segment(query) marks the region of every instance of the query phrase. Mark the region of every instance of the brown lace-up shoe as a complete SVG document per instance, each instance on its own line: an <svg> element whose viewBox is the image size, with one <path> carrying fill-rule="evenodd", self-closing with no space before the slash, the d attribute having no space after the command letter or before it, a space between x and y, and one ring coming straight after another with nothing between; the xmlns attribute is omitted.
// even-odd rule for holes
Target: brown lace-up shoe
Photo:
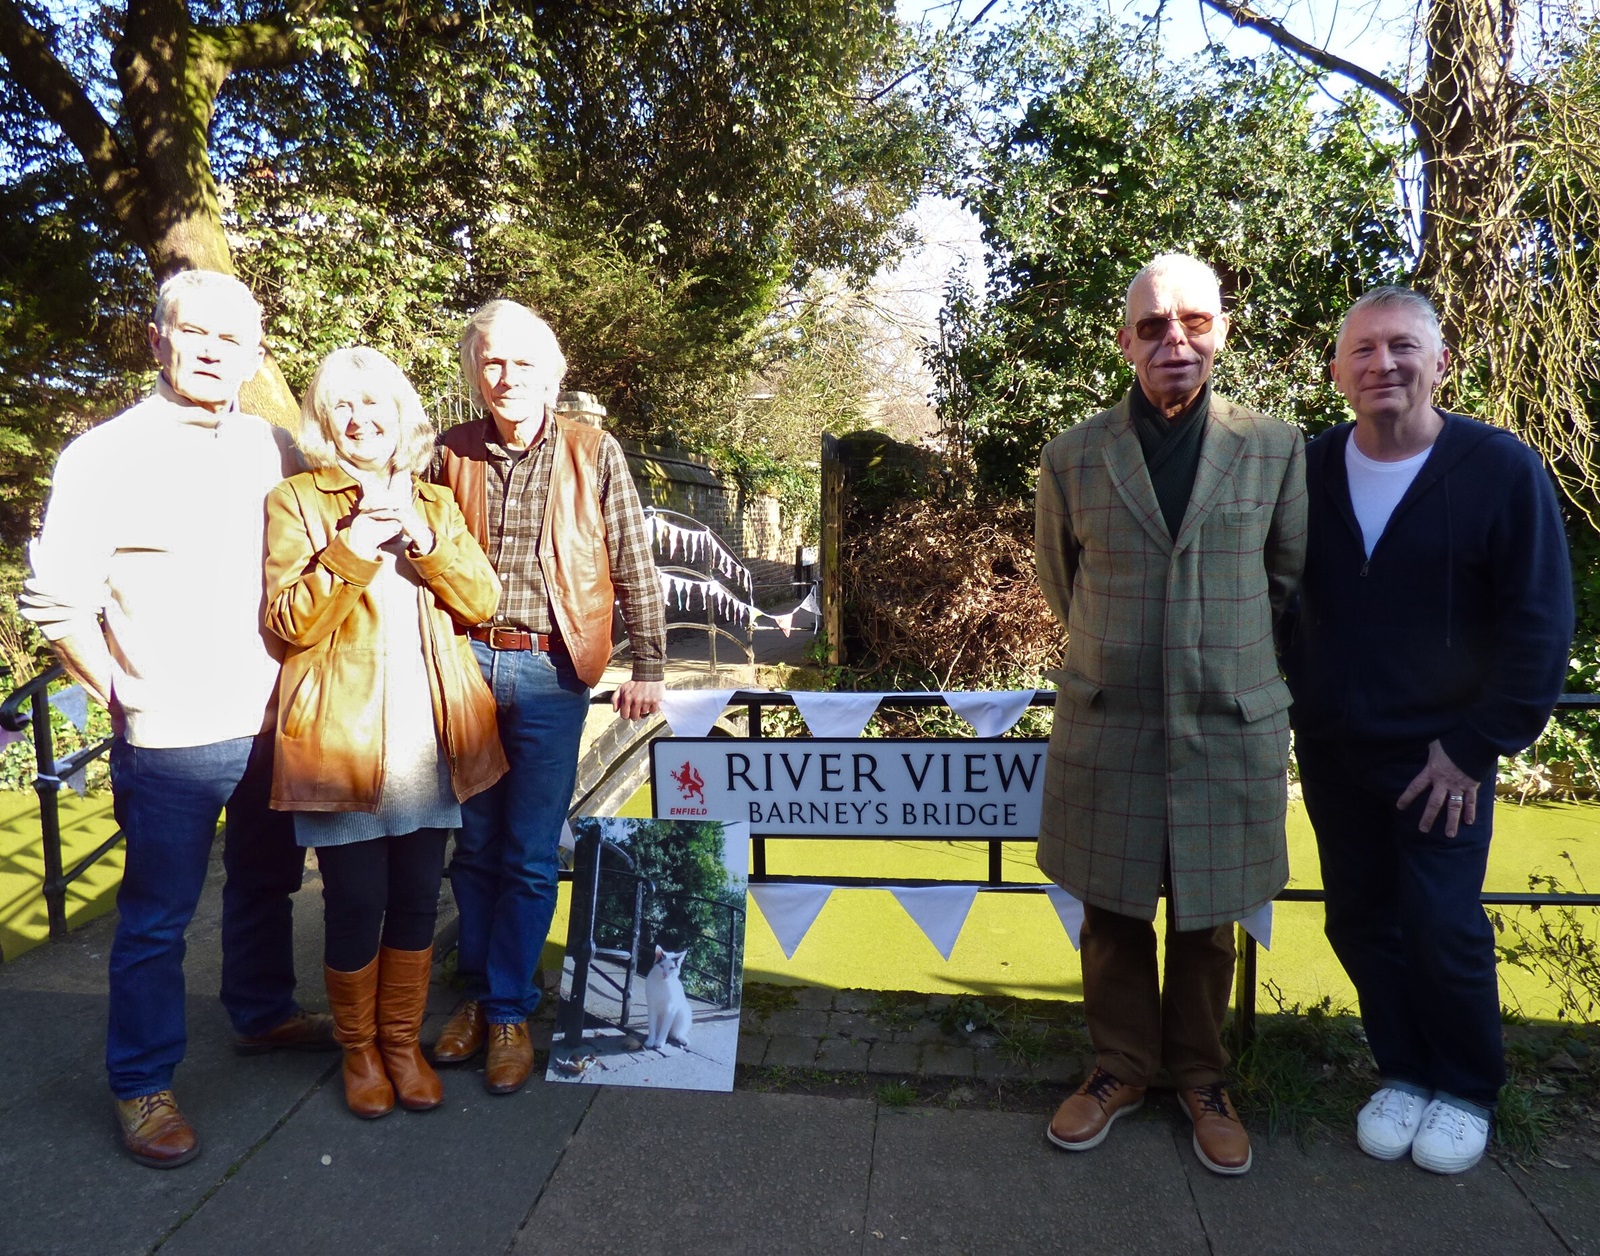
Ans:
<svg viewBox="0 0 1600 1256"><path fill-rule="evenodd" d="M148 1167L166 1169L187 1163L198 1154L199 1146L195 1131L178 1108L172 1090L164 1090L152 1094L115 1102L123 1147L134 1160Z"/></svg>
<svg viewBox="0 0 1600 1256"><path fill-rule="evenodd" d="M1252 1165L1253 1155L1248 1136L1234 1109L1223 1083L1219 1081L1201 1087L1180 1091L1181 1101L1194 1127L1193 1148L1200 1162L1212 1172L1229 1176L1245 1174Z"/></svg>
<svg viewBox="0 0 1600 1256"><path fill-rule="evenodd" d="M507 1024L492 1024L488 1026L485 1074L485 1085L490 1094L510 1094L520 1089L527 1082L533 1066L534 1053L526 1021Z"/></svg>
<svg viewBox="0 0 1600 1256"><path fill-rule="evenodd" d="M1139 1110L1143 1103L1147 1088L1129 1085L1097 1066L1078 1090L1061 1104L1047 1129L1047 1137L1056 1146L1072 1151L1084 1151L1098 1146L1106 1137L1114 1120Z"/></svg>
<svg viewBox="0 0 1600 1256"><path fill-rule="evenodd" d="M431 1052L433 1063L440 1065L462 1064L474 1057L483 1048L486 1026L481 1004L475 1000L464 1000L449 1018Z"/></svg>
<svg viewBox="0 0 1600 1256"><path fill-rule="evenodd" d="M337 1048L332 1017L323 1013L312 1013L298 1008L293 1015L261 1034L251 1035L235 1034L234 1049L238 1055L256 1055L279 1049L306 1051L329 1051Z"/></svg>

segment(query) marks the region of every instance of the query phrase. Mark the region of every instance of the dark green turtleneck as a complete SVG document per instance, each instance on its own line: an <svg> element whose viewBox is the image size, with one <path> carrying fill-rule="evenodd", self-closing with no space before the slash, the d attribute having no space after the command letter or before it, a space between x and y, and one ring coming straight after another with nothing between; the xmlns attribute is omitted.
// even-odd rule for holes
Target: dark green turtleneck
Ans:
<svg viewBox="0 0 1600 1256"><path fill-rule="evenodd" d="M1164 417L1146 397L1136 381L1130 395L1130 412L1167 530L1171 537L1177 537L1187 508L1198 466L1210 405L1209 381L1185 410L1171 419Z"/></svg>

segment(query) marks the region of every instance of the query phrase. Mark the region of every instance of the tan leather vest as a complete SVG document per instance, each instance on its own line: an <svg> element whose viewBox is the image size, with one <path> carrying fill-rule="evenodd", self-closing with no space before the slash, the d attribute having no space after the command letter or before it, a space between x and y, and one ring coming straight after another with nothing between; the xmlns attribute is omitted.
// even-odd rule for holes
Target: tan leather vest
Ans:
<svg viewBox="0 0 1600 1256"><path fill-rule="evenodd" d="M611 656L614 597L604 517L598 490L598 464L604 431L551 415L555 441L549 489L544 510L539 561L558 634L570 654L577 676L592 687L600 681ZM468 528L487 553L492 553L488 531L486 478L488 457L486 443L493 421L487 418L458 425L441 436L437 479L450 487L464 514Z"/></svg>

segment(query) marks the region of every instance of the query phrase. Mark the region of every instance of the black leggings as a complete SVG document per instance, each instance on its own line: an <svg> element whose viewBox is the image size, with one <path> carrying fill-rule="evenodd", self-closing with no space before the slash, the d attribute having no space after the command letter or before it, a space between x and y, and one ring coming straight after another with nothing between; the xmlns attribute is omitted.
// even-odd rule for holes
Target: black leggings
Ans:
<svg viewBox="0 0 1600 1256"><path fill-rule="evenodd" d="M397 950L416 951L432 946L448 830L428 827L406 835L388 836L348 844L319 847L316 854L323 881L326 966L340 972L357 972L376 958L380 944Z"/></svg>

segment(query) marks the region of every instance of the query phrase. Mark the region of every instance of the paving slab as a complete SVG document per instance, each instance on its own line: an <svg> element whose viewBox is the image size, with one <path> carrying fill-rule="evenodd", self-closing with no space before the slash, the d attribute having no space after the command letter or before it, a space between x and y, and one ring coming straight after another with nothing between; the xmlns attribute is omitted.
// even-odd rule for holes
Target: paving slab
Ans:
<svg viewBox="0 0 1600 1256"><path fill-rule="evenodd" d="M1579 1149L1563 1147L1558 1141L1551 1149L1544 1163L1530 1171L1514 1166L1505 1169L1512 1183L1530 1199L1548 1225L1577 1256L1600 1256L1600 1167ZM1567 1168L1556 1168L1557 1164L1567 1164Z"/></svg>
<svg viewBox="0 0 1600 1256"><path fill-rule="evenodd" d="M162 1256L280 1256L284 1253L393 1253L474 1256L507 1251L595 1092L534 1081L512 1096L490 1096L483 1090L480 1070L442 1070L446 1102L428 1114L397 1112L376 1121L360 1121L346 1110L340 1080L332 1076L161 1248Z"/></svg>
<svg viewBox="0 0 1600 1256"><path fill-rule="evenodd" d="M1459 1256L1464 1253L1558 1254L1568 1250L1498 1164L1488 1158L1464 1175L1440 1176L1423 1171L1406 1160L1384 1163L1362 1154L1352 1138L1318 1137L1299 1147L1293 1139L1256 1136L1252 1171L1240 1178L1224 1178L1201 1167L1190 1150L1191 1131L1182 1117L1173 1115L1170 1128L1215 1253L1295 1252L1299 1256L1341 1256L1358 1251L1363 1256Z"/></svg>
<svg viewBox="0 0 1600 1256"><path fill-rule="evenodd" d="M747 1092L719 1095L603 1089L591 1107L513 1249L516 1256L636 1255L670 1256L711 1253L856 1253L860 1250L877 1106L869 1101Z"/></svg>
<svg viewBox="0 0 1600 1256"><path fill-rule="evenodd" d="M1053 1147L1044 1136L1046 1116L969 1110L884 1109L877 1122L867 1233L883 1246L863 1250L945 1254L1077 1251L1109 1256L1125 1253L1204 1256L1210 1249L1181 1170L1168 1123L1138 1114L1117 1122L1112 1140L1096 1151L1072 1154Z"/></svg>
<svg viewBox="0 0 1600 1256"><path fill-rule="evenodd" d="M198 1131L202 1152L192 1163L170 1171L155 1171L135 1164L120 1150L110 1098L98 1060L88 1072L52 1079L0 1116L0 1181L5 1184L6 1207L0 1210L0 1253L4 1256L110 1256L148 1252L217 1188L249 1150L265 1139L337 1066L338 1054L275 1053L243 1059L234 1056L225 1017L213 999L189 999L189 1054L179 1070L176 1089L180 1104Z"/></svg>

